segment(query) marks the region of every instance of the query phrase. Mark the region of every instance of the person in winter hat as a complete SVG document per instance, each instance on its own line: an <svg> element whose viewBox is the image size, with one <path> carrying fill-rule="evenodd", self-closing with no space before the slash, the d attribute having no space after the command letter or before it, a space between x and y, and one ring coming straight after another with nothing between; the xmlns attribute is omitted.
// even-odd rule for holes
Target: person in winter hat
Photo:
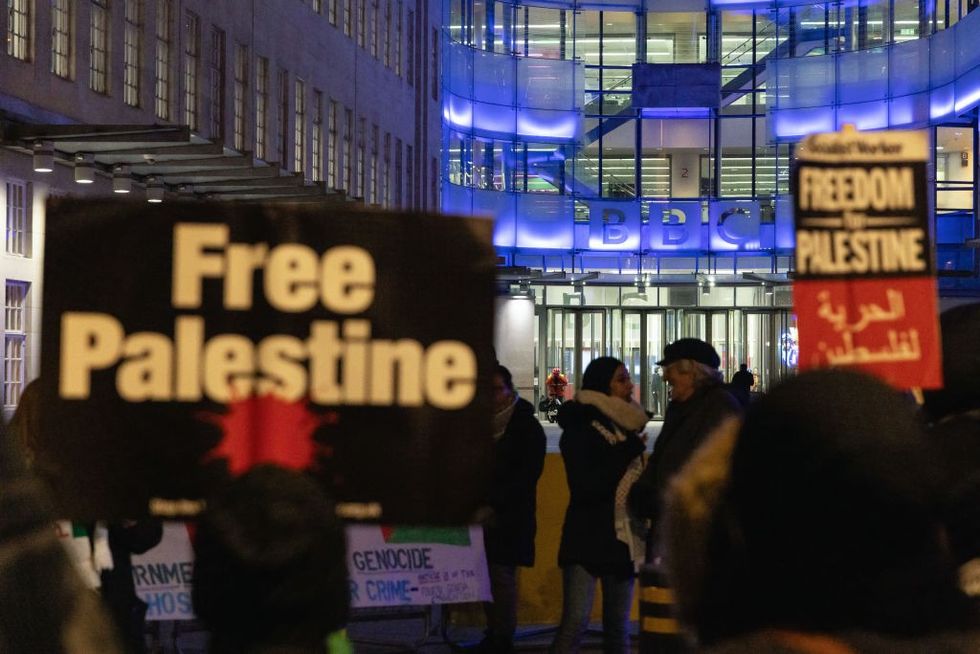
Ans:
<svg viewBox="0 0 980 654"><path fill-rule="evenodd" d="M719 370L720 358L713 346L699 339L682 338L666 346L663 359L656 363L663 368L665 378L671 388L670 401L667 407L663 425L657 438L649 461L640 478L630 491L629 500L630 508L636 517L650 521L651 527L648 558L651 563L657 563L660 556L660 539L658 531L664 493L670 480L681 468L712 431L727 418L741 415L740 403L722 386L722 375Z"/></svg>

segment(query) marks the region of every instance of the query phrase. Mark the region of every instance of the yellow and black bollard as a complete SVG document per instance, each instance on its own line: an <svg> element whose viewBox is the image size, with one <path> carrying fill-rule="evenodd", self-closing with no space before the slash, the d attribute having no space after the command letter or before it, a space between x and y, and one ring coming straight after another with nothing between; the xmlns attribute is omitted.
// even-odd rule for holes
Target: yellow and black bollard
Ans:
<svg viewBox="0 0 980 654"><path fill-rule="evenodd" d="M673 592L668 586L665 574L654 566L644 565L640 572L640 600L639 604L640 622L640 654L678 654L690 651L681 632L674 614L674 605Z"/></svg>

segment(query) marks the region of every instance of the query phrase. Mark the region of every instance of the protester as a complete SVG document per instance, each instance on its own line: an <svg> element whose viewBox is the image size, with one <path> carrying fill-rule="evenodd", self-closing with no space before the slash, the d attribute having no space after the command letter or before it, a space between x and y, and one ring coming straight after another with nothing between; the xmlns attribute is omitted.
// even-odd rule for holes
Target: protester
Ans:
<svg viewBox="0 0 980 654"><path fill-rule="evenodd" d="M750 407L740 429L725 424L674 480L667 503L667 558L681 619L694 631L703 649L715 654L759 652L848 654L898 652L977 652L980 647L975 610L960 590L944 538L939 510L941 470L908 404L898 393L872 377L845 371L807 372L782 384Z"/></svg>
<svg viewBox="0 0 980 654"><path fill-rule="evenodd" d="M127 654L142 654L146 652L145 635L145 617L147 606L136 594L132 575L131 554L141 554L158 544L162 537L162 522L155 520L128 521L124 523L84 522L72 522L61 520L56 523L56 532L83 582L91 589L98 589L103 601L108 609ZM28 463L46 478L58 473L50 464L51 459L40 438L40 424L41 406L40 381L36 378L24 388L10 424L11 431L26 453Z"/></svg>
<svg viewBox="0 0 980 654"><path fill-rule="evenodd" d="M512 652L517 616L517 566L533 566L535 557L536 509L536 487L543 468L546 442L544 431L530 403L517 395L509 369L499 365L495 368L493 384L494 399L493 436L496 444L490 492L490 513L484 525L485 542L493 602L485 605L488 632L480 648L486 652Z"/></svg>
<svg viewBox="0 0 980 654"><path fill-rule="evenodd" d="M559 412L558 421L563 430L560 443L570 494L559 550L559 562L563 576L563 604L561 621L551 649L554 653L577 652L589 621L596 581L601 579L603 602L602 618L604 652L626 652L628 648L628 621L635 570L643 555L642 535L638 526L631 521L626 510L626 493L641 471L644 443L639 434L648 420L645 411L632 400L633 384L624 363L612 357L600 357L590 362L583 375L581 389L572 401L565 403Z"/></svg>
<svg viewBox="0 0 980 654"><path fill-rule="evenodd" d="M951 549L960 570L962 588L980 605L980 337L980 303L957 306L941 314L944 389L924 392L924 410L931 427L930 435L942 454L946 470L945 521Z"/></svg>
<svg viewBox="0 0 980 654"><path fill-rule="evenodd" d="M651 412L656 416L662 415L663 411L663 398L665 391L661 370L659 366L653 369L650 380L651 396L652 403L650 407Z"/></svg>
<svg viewBox="0 0 980 654"><path fill-rule="evenodd" d="M722 387L719 355L710 344L696 338L683 338L665 347L664 358L656 363L664 369L665 378L671 388L671 398L666 411L663 426L655 442L652 454L642 475L630 491L629 498L630 507L635 516L651 521L652 529L648 544L648 561L655 564L661 555L657 530L662 508L663 495L672 476L676 474L711 431L725 419L740 414L739 403Z"/></svg>
<svg viewBox="0 0 980 654"><path fill-rule="evenodd" d="M137 596L133 578L131 554L142 554L161 542L163 531L162 521L143 519L135 521L130 520L119 524L109 523L107 527L107 540L113 563L112 568L101 571L101 585L100 594L108 607L125 645L126 651L132 654L143 654L147 651L145 639L147 604Z"/></svg>
<svg viewBox="0 0 980 654"><path fill-rule="evenodd" d="M317 484L303 473L263 464L238 477L209 502L198 523L194 544L195 562L192 597L195 612L211 632L211 652L215 654L325 654L328 635L346 625L349 607L349 588L345 556L345 535L332 504Z"/></svg>
<svg viewBox="0 0 980 654"><path fill-rule="evenodd" d="M751 396L751 389L755 383L754 375L747 370L747 364L743 363L739 365L739 369L731 378L728 388L729 392L737 399L743 408L749 404Z"/></svg>
<svg viewBox="0 0 980 654"><path fill-rule="evenodd" d="M46 489L29 470L19 441L0 426L0 559L0 652L7 654L117 654L121 651L108 616L99 602L98 596L83 584L59 542L53 524L53 512Z"/></svg>

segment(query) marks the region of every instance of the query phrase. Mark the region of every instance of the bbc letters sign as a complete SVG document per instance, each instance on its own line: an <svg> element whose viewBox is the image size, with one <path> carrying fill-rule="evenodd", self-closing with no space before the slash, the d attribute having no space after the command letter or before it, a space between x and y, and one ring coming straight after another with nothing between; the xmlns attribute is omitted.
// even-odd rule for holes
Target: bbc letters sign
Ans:
<svg viewBox="0 0 980 654"><path fill-rule="evenodd" d="M760 207L758 201L716 201L709 204L708 238L706 242L702 220L702 205L700 201L648 202L649 224L643 225L641 219L641 204L635 202L593 201L585 203L589 206L589 227L587 244L575 243L580 249L632 252L643 250L757 250L766 247L772 248L773 244L763 244L763 226L761 222Z"/></svg>
<svg viewBox="0 0 980 654"><path fill-rule="evenodd" d="M215 486L264 462L313 472L338 501L338 512L345 517L431 524L464 522L480 502L492 447L486 384L492 333L493 258L490 222L432 216L386 214L315 205L168 203L157 208L131 202L74 200L53 203L48 210L42 355L42 456L57 473L54 481L65 517L81 519L193 515ZM431 237L442 233L454 247Z"/></svg>
<svg viewBox="0 0 980 654"><path fill-rule="evenodd" d="M762 224L759 201L718 200L708 203L708 223L702 221L703 208L701 201L652 201L646 203L649 218L645 225L641 218L642 204L632 201L597 200L584 202L589 208L588 231L576 229L575 248L581 250L626 252L649 251L751 251L773 249L780 243L783 248L792 246L792 226L789 220L785 225ZM786 232L783 236L789 238L777 238L778 232Z"/></svg>

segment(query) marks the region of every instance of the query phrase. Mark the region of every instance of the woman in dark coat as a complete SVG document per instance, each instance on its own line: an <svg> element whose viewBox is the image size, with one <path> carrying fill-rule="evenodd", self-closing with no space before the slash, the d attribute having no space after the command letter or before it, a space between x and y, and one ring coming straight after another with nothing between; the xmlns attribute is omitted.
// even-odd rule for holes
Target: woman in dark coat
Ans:
<svg viewBox="0 0 980 654"><path fill-rule="evenodd" d="M494 375L494 424L495 454L490 493L490 507L492 511L485 527L485 542L494 602L486 604L487 634L482 646L483 651L506 652L513 650L513 638L516 627L517 586L516 566L533 566L535 550L534 542L536 530L536 487L543 468L545 449L545 434L531 404L517 396L509 369L498 365Z"/></svg>
<svg viewBox="0 0 980 654"><path fill-rule="evenodd" d="M605 652L628 652L627 628L635 570L643 555L642 535L629 518L625 504L629 486L641 474L644 443L639 434L648 420L645 411L632 400L633 385L623 362L611 357L600 357L590 363L583 376L581 389L573 400L563 405L559 412L558 423L563 429L560 443L570 494L559 551L559 562L563 575L563 606L561 622L551 649L558 654L577 651L588 623L596 581L601 580L603 591L603 632Z"/></svg>

